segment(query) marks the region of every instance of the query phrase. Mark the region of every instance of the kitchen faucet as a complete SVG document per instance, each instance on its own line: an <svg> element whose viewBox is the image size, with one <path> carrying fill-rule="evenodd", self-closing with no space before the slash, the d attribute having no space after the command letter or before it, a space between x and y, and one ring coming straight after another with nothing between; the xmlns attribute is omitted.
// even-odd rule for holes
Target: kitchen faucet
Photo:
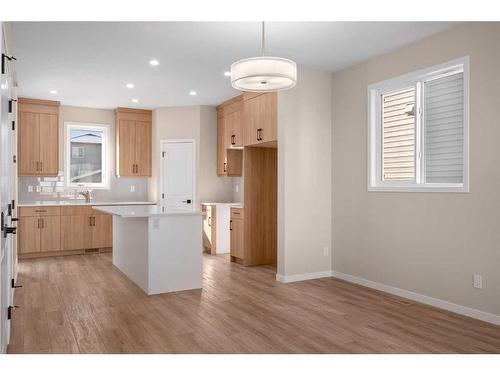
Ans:
<svg viewBox="0 0 500 375"><path fill-rule="evenodd" d="M92 199L92 191L85 187L85 190L79 192L79 195L81 195L85 198L85 202L88 203L90 203Z"/></svg>

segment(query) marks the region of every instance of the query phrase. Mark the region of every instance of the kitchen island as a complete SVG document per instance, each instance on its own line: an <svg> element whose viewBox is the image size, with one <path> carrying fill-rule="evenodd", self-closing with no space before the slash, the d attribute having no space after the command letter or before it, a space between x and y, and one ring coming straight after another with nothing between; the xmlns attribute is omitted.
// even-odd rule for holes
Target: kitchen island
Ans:
<svg viewBox="0 0 500 375"><path fill-rule="evenodd" d="M200 211L168 210L158 205L141 205L137 206L95 206L93 209L113 215L113 264L149 295L202 288L202 254L201 215Z"/></svg>

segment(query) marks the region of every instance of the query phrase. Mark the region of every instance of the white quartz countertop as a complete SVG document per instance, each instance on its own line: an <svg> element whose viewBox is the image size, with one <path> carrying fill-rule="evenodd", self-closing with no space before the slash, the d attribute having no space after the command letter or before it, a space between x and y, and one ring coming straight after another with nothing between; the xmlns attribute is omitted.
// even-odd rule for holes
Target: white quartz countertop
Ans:
<svg viewBox="0 0 500 375"><path fill-rule="evenodd" d="M228 202L203 202L200 204L205 205L227 205L231 207L239 208L243 208L243 203L237 202L232 202L234 203Z"/></svg>
<svg viewBox="0 0 500 375"><path fill-rule="evenodd" d="M83 200L65 200L63 201L37 201L29 203L20 203L16 206L21 207L26 207L49 206L71 206L75 205L90 206L110 206L143 205L156 205L156 202L146 201L92 201L88 203Z"/></svg>
<svg viewBox="0 0 500 375"><path fill-rule="evenodd" d="M159 205L138 205L134 206L99 206L93 207L95 210L125 218L157 217L158 216L172 216L195 215L201 215L200 211L175 210L169 209Z"/></svg>

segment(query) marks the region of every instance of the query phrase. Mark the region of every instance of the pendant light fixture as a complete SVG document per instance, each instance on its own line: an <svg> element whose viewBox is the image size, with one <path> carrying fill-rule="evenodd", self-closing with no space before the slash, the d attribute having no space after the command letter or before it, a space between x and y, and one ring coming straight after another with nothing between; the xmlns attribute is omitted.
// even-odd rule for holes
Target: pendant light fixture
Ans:
<svg viewBox="0 0 500 375"><path fill-rule="evenodd" d="M265 92L278 91L292 88L296 85L297 77L297 66L295 62L285 58L265 56L265 25L262 21L262 35L261 56L243 59L235 62L231 65L231 84L236 90L255 92Z"/></svg>

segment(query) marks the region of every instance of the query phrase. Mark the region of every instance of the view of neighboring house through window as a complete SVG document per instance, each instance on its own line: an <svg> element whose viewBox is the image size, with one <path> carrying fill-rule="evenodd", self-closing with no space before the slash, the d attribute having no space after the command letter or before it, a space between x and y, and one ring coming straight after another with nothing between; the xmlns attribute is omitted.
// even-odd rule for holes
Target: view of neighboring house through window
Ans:
<svg viewBox="0 0 500 375"><path fill-rule="evenodd" d="M468 58L462 58L441 65L421 70L373 84L368 87L368 154L369 158L368 187L369 191L436 191L467 192L469 188L468 171L468 83L469 76Z"/></svg>
<svg viewBox="0 0 500 375"><path fill-rule="evenodd" d="M86 126L74 124L67 124L67 164L66 173L69 186L85 185L89 187L108 187L107 164L107 128L102 126Z"/></svg>

